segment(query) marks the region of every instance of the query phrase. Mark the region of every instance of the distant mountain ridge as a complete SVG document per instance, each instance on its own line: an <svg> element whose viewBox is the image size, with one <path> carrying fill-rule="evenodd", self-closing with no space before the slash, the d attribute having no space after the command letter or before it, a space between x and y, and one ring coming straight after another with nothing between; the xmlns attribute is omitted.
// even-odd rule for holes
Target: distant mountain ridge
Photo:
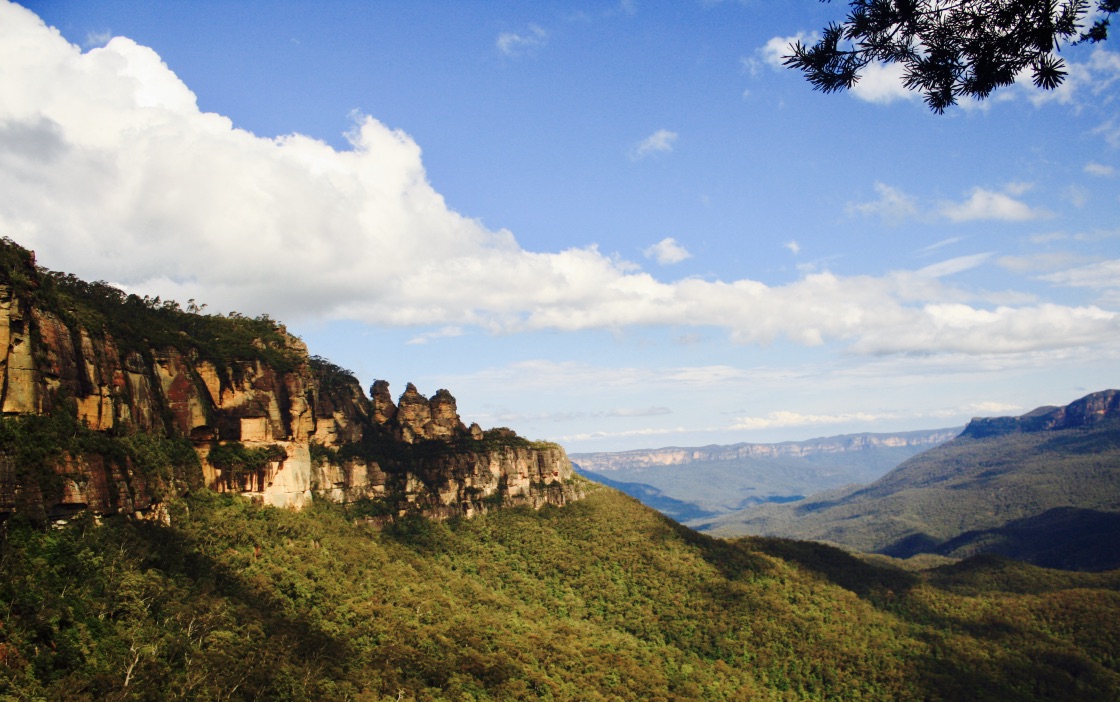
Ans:
<svg viewBox="0 0 1120 702"><path fill-rule="evenodd" d="M961 434L973 438L981 438L1019 432L1033 432L1090 427L1099 423L1120 418L1120 390L1105 390L1088 395L1063 407L1044 406L1018 417L974 418Z"/></svg>
<svg viewBox="0 0 1120 702"><path fill-rule="evenodd" d="M1063 407L1042 407L1018 417L975 418L957 438L908 460L873 483L819 494L792 504L751 507L692 525L722 536L753 534L831 542L858 550L902 557L928 552L960 558L979 553L994 553L1052 567L1100 570L1120 567L1120 464L1120 390L1094 392Z"/></svg>
<svg viewBox="0 0 1120 702"><path fill-rule="evenodd" d="M677 521L702 524L708 519L752 505L773 502L789 502L820 491L875 480L907 458L959 435L961 428L892 433L861 433L771 444L751 443L635 450L626 452L572 454L571 459L577 470L585 476L623 491Z"/></svg>
<svg viewBox="0 0 1120 702"><path fill-rule="evenodd" d="M711 445L700 447L668 447L656 449L642 449L619 452L571 453L570 458L586 470L599 472L632 468L740 460L748 458L804 457L816 454L834 454L884 447L894 448L919 446L930 447L956 437L962 430L958 427L943 429L894 433L860 433L817 438L801 441L790 441L775 443L740 443L729 445Z"/></svg>

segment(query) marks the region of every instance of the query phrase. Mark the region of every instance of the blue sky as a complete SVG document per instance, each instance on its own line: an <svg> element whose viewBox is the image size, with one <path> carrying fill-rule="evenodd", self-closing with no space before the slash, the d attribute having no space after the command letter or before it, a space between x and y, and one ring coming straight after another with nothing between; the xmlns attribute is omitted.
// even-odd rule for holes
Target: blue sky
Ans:
<svg viewBox="0 0 1120 702"><path fill-rule="evenodd" d="M584 451L796 439L858 431L890 431L960 425L973 416L1018 413L1117 385L1120 317L1120 121L1115 98L1120 56L1110 45L1063 49L1072 74L1061 90L1044 94L1020 84L937 117L903 90L891 69L872 71L850 94L822 95L778 62L789 41L843 16L844 3L794 2L257 2L33 2L15 6L0 0L0 231L37 252L42 265L141 292L281 319L316 352L356 372L365 385L382 377L398 395L411 380L425 394L451 389L465 418Z"/></svg>

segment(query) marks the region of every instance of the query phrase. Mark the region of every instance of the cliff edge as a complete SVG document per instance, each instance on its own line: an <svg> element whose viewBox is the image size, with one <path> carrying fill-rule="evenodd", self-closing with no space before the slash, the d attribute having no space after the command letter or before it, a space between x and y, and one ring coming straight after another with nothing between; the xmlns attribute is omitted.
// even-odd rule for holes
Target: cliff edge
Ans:
<svg viewBox="0 0 1120 702"><path fill-rule="evenodd" d="M439 519L482 512L502 505L561 505L582 495L580 484L561 446L527 441L506 428L487 431L461 422L454 397L443 388L427 398L410 383L395 403L386 382L375 381L368 396L351 373L307 352L304 344L266 316L204 315L192 300L185 311L177 303L127 294L103 282L91 283L36 267L33 253L6 239L0 242L0 410L4 416L0 444L0 516L18 512L41 518L57 518L86 508L98 514L124 513L166 519L165 500L195 487L238 493L267 504L299 509L317 498L357 504L372 518L389 519L414 512Z"/></svg>
<svg viewBox="0 0 1120 702"><path fill-rule="evenodd" d="M1120 390L1110 389L1092 393L1065 406L1043 406L1021 416L1009 417L973 418L962 433L963 437L980 438L1017 433L1028 433L1092 427L1102 422L1120 420Z"/></svg>

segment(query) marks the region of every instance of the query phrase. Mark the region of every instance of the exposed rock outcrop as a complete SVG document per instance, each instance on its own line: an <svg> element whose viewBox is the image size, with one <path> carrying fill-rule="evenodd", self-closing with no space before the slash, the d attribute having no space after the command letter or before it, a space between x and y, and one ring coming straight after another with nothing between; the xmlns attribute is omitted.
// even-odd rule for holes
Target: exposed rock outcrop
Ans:
<svg viewBox="0 0 1120 702"><path fill-rule="evenodd" d="M390 516L416 512L438 518L474 514L502 504L562 504L581 495L572 468L562 448L463 425L453 395L442 389L427 399L411 384L394 404L386 381L376 381L367 397L354 376L322 359L309 357L305 345L270 320L204 317L180 311L176 305L126 296L115 289L36 269L32 254L7 241L0 243L0 329L0 407L7 417L49 416L72 411L77 422L106 437L150 436L190 441L198 458L198 475L189 480L143 475L127 458L69 452L54 462L52 476L34 476L0 453L0 515L32 504L51 516L86 508L98 513L159 513L164 496L196 484L220 491L238 492L271 505L300 508L316 497L341 502L372 500L378 512ZM262 332L237 348L221 334L245 333L245 328ZM175 324L203 330L209 337L197 338ZM112 324L113 316L129 318L128 326ZM133 311L124 316L115 304Z"/></svg>
<svg viewBox="0 0 1120 702"><path fill-rule="evenodd" d="M976 438L981 438L1019 432L1028 433L1055 430L1088 427L1107 421L1120 420L1120 390L1111 389L1090 394L1062 407L1044 406L1017 417L974 418L965 429L961 436Z"/></svg>

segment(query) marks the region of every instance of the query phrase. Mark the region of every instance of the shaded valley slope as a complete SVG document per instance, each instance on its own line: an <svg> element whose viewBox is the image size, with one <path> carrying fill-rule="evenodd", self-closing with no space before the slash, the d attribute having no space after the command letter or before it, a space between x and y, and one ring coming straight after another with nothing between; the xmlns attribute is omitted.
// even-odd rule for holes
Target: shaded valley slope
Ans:
<svg viewBox="0 0 1120 702"><path fill-rule="evenodd" d="M711 519L714 534L767 534L829 542L866 552L876 552L903 558L923 552L958 557L989 551L1051 567L1103 570L1120 566L1120 391L1110 390L1094 393L1063 407L1044 407L1022 416L973 420L959 437L907 461L871 485L820 494L790 505L767 505Z"/></svg>

